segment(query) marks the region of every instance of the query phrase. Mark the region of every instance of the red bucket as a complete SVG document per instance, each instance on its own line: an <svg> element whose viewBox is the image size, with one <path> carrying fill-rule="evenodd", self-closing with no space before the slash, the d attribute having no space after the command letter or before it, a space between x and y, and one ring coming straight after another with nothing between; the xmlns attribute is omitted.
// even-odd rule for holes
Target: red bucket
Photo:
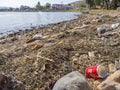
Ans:
<svg viewBox="0 0 120 90"><path fill-rule="evenodd" d="M86 68L85 72L86 76L92 78L96 79L101 78L105 78L108 74L108 73L104 66L100 65L96 65L98 66L93 66Z"/></svg>

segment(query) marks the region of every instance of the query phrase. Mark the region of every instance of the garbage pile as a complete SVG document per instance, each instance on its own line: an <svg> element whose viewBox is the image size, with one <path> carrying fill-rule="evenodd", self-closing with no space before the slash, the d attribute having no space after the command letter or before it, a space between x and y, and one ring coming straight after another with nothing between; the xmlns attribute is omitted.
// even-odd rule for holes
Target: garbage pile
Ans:
<svg viewBox="0 0 120 90"><path fill-rule="evenodd" d="M113 84L113 88L117 88L119 90L118 88L119 86L118 82L113 80L109 85L107 78L105 82L105 86L104 83L105 77L110 77L112 73L118 72L119 68L120 68L118 63L120 59L120 52L119 48L120 44L120 28L118 20L119 16L115 16L115 17L108 15L97 15L85 14L78 16L78 19L50 25L36 29L29 30L17 32L10 35L8 35L0 39L0 72L4 72L7 75L13 76L19 80L19 81L23 82L26 87L27 90L58 90L58 88L68 89L72 88L78 90L82 88L82 90L90 90L94 89L95 90L99 87L100 90L111 90L109 89L105 89L107 88ZM100 79L96 78L94 74L90 68L88 67L94 66L98 66L93 69L96 70L99 65L101 65L105 67L109 67L109 73L104 70L104 68L99 69L96 75L98 78L98 75ZM89 68L88 73L87 75L86 74L86 68ZM86 75L91 76L86 78L85 78L85 74ZM103 70L104 73L99 73ZM62 83L61 82L65 80L65 81L66 82ZM82 86L86 86L87 87L82 87ZM64 75L66 75L65 77L64 79ZM69 82L67 82L68 80L69 78ZM67 87L62 87L65 86Z"/></svg>

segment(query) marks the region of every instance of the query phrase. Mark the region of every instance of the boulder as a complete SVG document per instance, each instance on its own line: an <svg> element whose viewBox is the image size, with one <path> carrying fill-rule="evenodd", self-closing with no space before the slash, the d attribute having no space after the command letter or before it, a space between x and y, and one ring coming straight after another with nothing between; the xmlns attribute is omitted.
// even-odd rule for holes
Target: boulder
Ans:
<svg viewBox="0 0 120 90"><path fill-rule="evenodd" d="M120 83L120 70L117 71L109 76L106 80L112 82L110 81L114 81Z"/></svg>
<svg viewBox="0 0 120 90"><path fill-rule="evenodd" d="M120 7L119 8L118 6L117 11L120 11Z"/></svg>
<svg viewBox="0 0 120 90"><path fill-rule="evenodd" d="M114 82L105 81L103 82L98 86L98 90L120 90L120 83L119 83L112 81Z"/></svg>
<svg viewBox="0 0 120 90"><path fill-rule="evenodd" d="M53 88L53 90L92 90L92 88L91 88L83 75L77 71L74 71L64 76L56 82L56 83Z"/></svg>
<svg viewBox="0 0 120 90"><path fill-rule="evenodd" d="M0 73L0 90L26 90L25 87L22 82L19 81L14 78L4 74Z"/></svg>
<svg viewBox="0 0 120 90"><path fill-rule="evenodd" d="M99 90L120 90L120 70L117 71L109 76L106 80L101 83L98 87Z"/></svg>

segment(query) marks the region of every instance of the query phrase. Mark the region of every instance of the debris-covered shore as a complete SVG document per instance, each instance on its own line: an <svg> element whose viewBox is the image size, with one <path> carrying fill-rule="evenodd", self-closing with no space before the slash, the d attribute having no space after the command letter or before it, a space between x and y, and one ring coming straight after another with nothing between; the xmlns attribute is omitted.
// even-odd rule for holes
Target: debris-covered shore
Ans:
<svg viewBox="0 0 120 90"><path fill-rule="evenodd" d="M37 29L29 30L22 31L13 33L1 38L0 39L0 72L14 77L25 85L27 90L52 90L53 86L56 81L57 80L66 74L73 71L78 71L85 75L85 69L90 66L94 65L98 65L101 64L107 67L110 64L120 60L120 24L119 26L120 20L120 15L119 13L111 15L103 14L94 15L92 14L85 14L79 15L77 19L73 20L46 26L47 27L41 27ZM94 90L98 90L96 89L97 85L103 80L96 80L87 78L87 79L91 86Z"/></svg>

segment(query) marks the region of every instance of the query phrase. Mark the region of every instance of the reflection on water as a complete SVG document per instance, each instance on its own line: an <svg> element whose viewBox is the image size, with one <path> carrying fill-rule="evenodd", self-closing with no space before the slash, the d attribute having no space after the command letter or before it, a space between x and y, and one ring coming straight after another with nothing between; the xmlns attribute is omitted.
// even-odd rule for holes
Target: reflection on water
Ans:
<svg viewBox="0 0 120 90"><path fill-rule="evenodd" d="M79 13L62 12L0 12L0 33L11 31L21 30L28 29L31 27L33 27L41 25L45 25L55 23L64 21L69 20L76 18L78 18L74 15Z"/></svg>

